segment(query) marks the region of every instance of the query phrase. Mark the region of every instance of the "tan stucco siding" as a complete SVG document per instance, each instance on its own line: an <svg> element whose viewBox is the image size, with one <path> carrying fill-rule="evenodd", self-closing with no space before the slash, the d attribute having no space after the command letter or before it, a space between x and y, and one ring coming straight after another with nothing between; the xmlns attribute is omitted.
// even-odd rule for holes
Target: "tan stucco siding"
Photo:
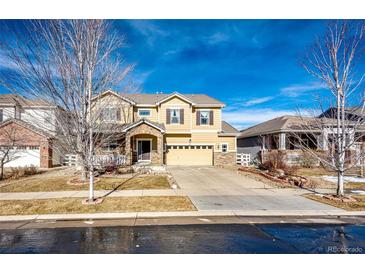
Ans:
<svg viewBox="0 0 365 274"><path fill-rule="evenodd" d="M187 134L165 134L165 142L167 145L172 144L178 144L207 145L214 145L214 151L221 151L221 143L228 143L228 151L236 151L236 137L230 136L226 136L222 137L215 133L192 133L191 135Z"/></svg>
<svg viewBox="0 0 365 274"><path fill-rule="evenodd" d="M165 134L165 143L168 144L189 144L189 140L191 139L191 135L189 134Z"/></svg>
<svg viewBox="0 0 365 274"><path fill-rule="evenodd" d="M219 138L218 136L218 142L221 143L227 143L228 145L228 151L236 151L237 147L236 149L236 137L230 136L223 136L225 137L220 136Z"/></svg>
<svg viewBox="0 0 365 274"><path fill-rule="evenodd" d="M169 100L165 102L162 103L159 109L158 114L159 112L160 123L164 123L165 124L166 132L186 132L191 130L191 108L190 104L184 101L177 97L174 97ZM170 108L184 109L184 123L182 124L167 124L166 115L167 108L168 109L172 109Z"/></svg>
<svg viewBox="0 0 365 274"><path fill-rule="evenodd" d="M211 108L207 107L201 108L193 107L192 118L192 129L195 130L214 130L212 129L219 131L221 130L221 123L222 119L221 112L221 108ZM213 125L197 125L196 120L197 111L205 111L203 110L212 111L213 111Z"/></svg>
<svg viewBox="0 0 365 274"><path fill-rule="evenodd" d="M158 119L158 114L157 107L135 107L134 110L134 121L141 120L139 119L145 118L151 121L155 122L159 122ZM150 110L150 116L139 116L139 110Z"/></svg>
<svg viewBox="0 0 365 274"><path fill-rule="evenodd" d="M115 121L122 124L126 123L130 123L133 122L133 106L129 103L118 97L112 94L107 94L96 100L95 103L94 108L96 112L96 114L100 115L100 110L104 108L110 107L119 108L121 116L119 121Z"/></svg>

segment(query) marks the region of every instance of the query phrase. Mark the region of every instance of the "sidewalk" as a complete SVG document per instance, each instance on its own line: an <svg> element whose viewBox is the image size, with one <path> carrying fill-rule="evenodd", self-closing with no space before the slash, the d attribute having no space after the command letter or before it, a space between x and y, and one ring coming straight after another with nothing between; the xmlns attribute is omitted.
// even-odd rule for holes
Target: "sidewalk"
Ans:
<svg viewBox="0 0 365 274"><path fill-rule="evenodd" d="M64 198L87 198L89 193L88 191L62 191L58 192L16 192L0 193L0 200L26 200L41 199ZM169 196L184 195L182 194L178 194L178 190L168 189L163 189L159 190L126 190L116 191L108 190L98 191L94 191L95 197L102 197L106 196L111 197L128 197L135 196L133 197L148 196Z"/></svg>

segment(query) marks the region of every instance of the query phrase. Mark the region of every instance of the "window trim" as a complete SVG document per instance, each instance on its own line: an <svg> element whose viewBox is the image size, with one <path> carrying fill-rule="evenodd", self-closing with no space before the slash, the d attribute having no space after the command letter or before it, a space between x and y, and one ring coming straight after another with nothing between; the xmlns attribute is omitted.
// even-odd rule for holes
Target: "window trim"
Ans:
<svg viewBox="0 0 365 274"><path fill-rule="evenodd" d="M212 110L200 110L200 118L199 116L200 121L200 125L203 126L209 126L210 124L210 111ZM205 112L207 113L207 118L206 116L207 120L207 123L205 124L202 123L202 113Z"/></svg>
<svg viewBox="0 0 365 274"><path fill-rule="evenodd" d="M150 117L151 115L151 109L138 109L138 116L141 117ZM142 111L147 111L150 113L147 115L143 115L139 113Z"/></svg>
<svg viewBox="0 0 365 274"><path fill-rule="evenodd" d="M170 124L175 125L176 125L180 124L181 120L180 113L180 108L170 108ZM179 119L178 120L177 122L173 122L173 120L172 120L174 116L172 115L174 110L175 111L176 111L177 116L175 116Z"/></svg>
<svg viewBox="0 0 365 274"><path fill-rule="evenodd" d="M229 148L228 143L222 143L220 144L221 146L221 152L223 153L227 153L228 151L228 146ZM227 146L226 147L226 151L223 151L223 145Z"/></svg>

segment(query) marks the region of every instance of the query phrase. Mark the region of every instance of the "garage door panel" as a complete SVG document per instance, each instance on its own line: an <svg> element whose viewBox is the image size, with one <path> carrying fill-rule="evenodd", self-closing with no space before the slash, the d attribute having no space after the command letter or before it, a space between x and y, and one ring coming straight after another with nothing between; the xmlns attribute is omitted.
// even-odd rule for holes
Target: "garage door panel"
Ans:
<svg viewBox="0 0 365 274"><path fill-rule="evenodd" d="M167 146L166 161L166 165L213 165L213 155L212 146Z"/></svg>

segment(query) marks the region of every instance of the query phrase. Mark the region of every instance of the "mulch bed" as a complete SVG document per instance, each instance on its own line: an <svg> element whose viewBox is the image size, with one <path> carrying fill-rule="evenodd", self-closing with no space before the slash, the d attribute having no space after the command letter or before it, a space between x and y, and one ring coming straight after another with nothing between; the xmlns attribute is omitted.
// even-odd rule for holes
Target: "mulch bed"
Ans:
<svg viewBox="0 0 365 274"><path fill-rule="evenodd" d="M79 178L72 178L67 181L68 186L69 185L84 185L89 184L89 180L87 179L86 181ZM94 178L94 183L96 183L100 182L100 178Z"/></svg>
<svg viewBox="0 0 365 274"><path fill-rule="evenodd" d="M238 170L259 175L274 182L281 184L279 185L289 186L308 187L312 187L311 185L313 182L309 179L302 176L296 175L291 176L289 175L279 175L268 171L264 172L258 169L251 168L247 167L240 167Z"/></svg>

